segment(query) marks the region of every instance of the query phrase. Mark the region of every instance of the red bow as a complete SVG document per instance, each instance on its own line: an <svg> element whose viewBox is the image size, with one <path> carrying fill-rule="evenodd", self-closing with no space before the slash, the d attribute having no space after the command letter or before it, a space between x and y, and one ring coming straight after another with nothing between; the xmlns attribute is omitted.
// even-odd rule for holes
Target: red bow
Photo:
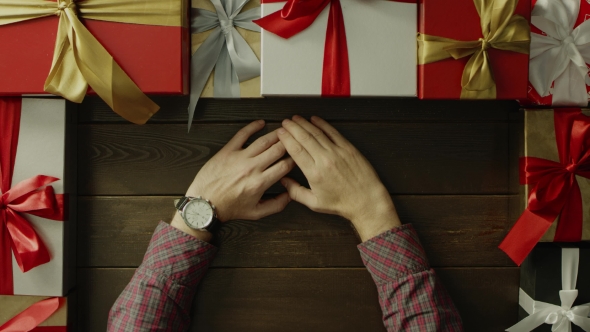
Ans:
<svg viewBox="0 0 590 332"><path fill-rule="evenodd" d="M350 78L349 61L345 28L340 0L288 0L283 9L254 21L253 22L270 32L287 39L301 32L311 25L328 4L331 4L326 34L322 79L322 96L337 97L350 97ZM270 3L281 2L285 0L262 0L261 3ZM416 3L416 0L397 0L396 2Z"/></svg>
<svg viewBox="0 0 590 332"><path fill-rule="evenodd" d="M26 213L45 218L60 221L64 221L63 204L63 195L54 193L53 187L47 185L59 180L57 178L39 175L23 181L11 188L12 177L14 168L20 125L21 100L17 98L0 99L0 190L1 194L0 199L0 294L13 294L12 258L12 252L21 270L26 272L35 267L50 261L50 256L46 247L33 228L22 214Z"/></svg>
<svg viewBox="0 0 590 332"><path fill-rule="evenodd" d="M61 307L64 300L63 298L49 298L36 303L31 306L8 321L0 327L0 332L66 332L66 326L56 326L38 327L38 325L47 319L57 311Z"/></svg>
<svg viewBox="0 0 590 332"><path fill-rule="evenodd" d="M565 109L558 111L554 111L554 122L558 152L560 163L544 159L532 157L525 157L520 159L520 174L521 184L528 184L530 189L527 208L499 246L519 266L559 215L560 219L557 226L554 242L577 242L581 240L583 220L583 213L581 192L576 177L578 175L590 179L590 118L583 115L579 109Z"/></svg>

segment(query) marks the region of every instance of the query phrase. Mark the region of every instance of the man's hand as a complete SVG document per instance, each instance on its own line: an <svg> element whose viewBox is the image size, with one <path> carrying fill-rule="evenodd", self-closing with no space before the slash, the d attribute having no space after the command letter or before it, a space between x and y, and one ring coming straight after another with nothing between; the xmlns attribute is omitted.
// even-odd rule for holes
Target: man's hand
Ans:
<svg viewBox="0 0 590 332"><path fill-rule="evenodd" d="M306 188L289 178L284 178L280 181L287 189L292 199L317 212L339 215L351 221L355 227L363 242L390 229L401 225L391 198L372 166L362 154L334 128L321 118L317 117L311 117L312 124L300 116L294 116L292 121L287 119L283 121L283 128L278 130L278 136L288 152L307 178L311 189Z"/></svg>
<svg viewBox="0 0 590 332"><path fill-rule="evenodd" d="M295 164L291 157L278 161L286 152L284 145L279 141L276 130L259 138L246 148L242 148L249 137L263 128L265 124L263 120L258 120L244 127L214 156L202 167L187 191L186 196L201 196L211 201L216 207L218 218L221 222L237 219L256 220L282 211L290 201L289 193L283 193L272 199L261 201L262 196L266 190L292 170ZM190 232L178 212L173 220L172 225L192 235L205 240L210 239L210 235L204 234L205 238L197 231Z"/></svg>

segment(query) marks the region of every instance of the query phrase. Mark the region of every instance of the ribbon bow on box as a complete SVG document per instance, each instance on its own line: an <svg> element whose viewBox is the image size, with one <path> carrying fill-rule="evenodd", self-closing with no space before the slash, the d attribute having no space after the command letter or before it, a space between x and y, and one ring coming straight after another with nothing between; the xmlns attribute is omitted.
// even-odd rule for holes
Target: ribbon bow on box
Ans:
<svg viewBox="0 0 590 332"><path fill-rule="evenodd" d="M462 88L461 99L496 99L496 87L488 53L489 48L528 54L530 41L530 29L529 24L523 16L513 14L519 0L474 0L474 4L481 19L481 29L483 37L473 41L461 41L448 38L423 34L418 34L418 63L422 65L451 58L455 60L470 56L462 75L461 84Z"/></svg>
<svg viewBox="0 0 590 332"><path fill-rule="evenodd" d="M590 178L590 118L582 114L580 109L566 109L554 112L554 123L557 147L560 162L533 157L524 157L520 159L520 184L528 184L530 189L528 200L528 206L499 246L519 266L556 219L560 215L554 241L559 242L577 242L581 240L583 221L583 213L581 192L575 175Z"/></svg>
<svg viewBox="0 0 590 332"><path fill-rule="evenodd" d="M249 0L210 0L216 9L215 13L204 9L192 8L191 33L195 34L214 29L193 55L191 61L191 88L189 108L189 131L191 126L196 105L210 75L215 67L214 82L214 96L221 98L240 98L240 88L239 83L260 76L260 62L256 55L244 39L235 28L236 26L253 31L260 32L260 28L251 21L260 17L260 7L255 8L239 13Z"/></svg>
<svg viewBox="0 0 590 332"><path fill-rule="evenodd" d="M280 10L255 21L262 28L283 38L288 39L304 30L311 25L325 8L330 5L326 34L324 53L322 79L322 96L335 97L350 97L350 73L348 51L344 20L340 0L310 0L306 1L294 0L288 0L284 7ZM262 3L271 3L281 2L285 0L262 0ZM395 2L416 3L416 0L394 0Z"/></svg>
<svg viewBox="0 0 590 332"><path fill-rule="evenodd" d="M21 99L9 99L5 101L0 101L0 232L0 294L13 295L12 252L22 272L26 272L35 267L50 261L50 255L45 245L23 214L27 213L44 218L59 221L64 221L63 202L64 198L62 194L56 194L50 184L59 180L53 177L38 175L17 184L11 188L20 125Z"/></svg>
<svg viewBox="0 0 590 332"><path fill-rule="evenodd" d="M527 332L533 330L544 323L552 325L552 332L570 332L572 323L580 327L585 331L590 332L590 303L572 307L578 295L578 290L575 289L577 280L579 261L579 249L575 248L562 248L562 289L559 293L561 301L561 306L539 301L535 301L521 289L519 295L519 299L520 305L531 315L506 330L510 332Z"/></svg>
<svg viewBox="0 0 590 332"><path fill-rule="evenodd" d="M38 302L32 305L5 323L0 328L0 332L26 332L30 331L35 332L35 331L54 332L66 332L67 328L66 326L55 326L39 328L38 325L49 318L52 315L65 303L64 298L50 298Z"/></svg>
<svg viewBox="0 0 590 332"><path fill-rule="evenodd" d="M145 95L119 66L109 53L81 22L78 15L86 19L136 24L167 26L182 26L183 1L141 0L130 1L112 0L87 0L83 1L67 0L0 0L0 26L55 15L59 16L59 22L52 65L44 86L45 91L78 103L82 102L87 90L88 85L117 113L127 120L137 124L143 124L159 110L158 106Z"/></svg>
<svg viewBox="0 0 590 332"><path fill-rule="evenodd" d="M548 96L553 85L553 105L575 105L584 106L588 105L588 96L586 87L588 78L588 68L586 64L590 62L590 19L584 22L574 29L575 24L579 14L580 6L580 1L538 0L533 10L531 21L534 26L543 31L546 35L532 33L530 61L530 72L529 76L531 84L542 97Z"/></svg>

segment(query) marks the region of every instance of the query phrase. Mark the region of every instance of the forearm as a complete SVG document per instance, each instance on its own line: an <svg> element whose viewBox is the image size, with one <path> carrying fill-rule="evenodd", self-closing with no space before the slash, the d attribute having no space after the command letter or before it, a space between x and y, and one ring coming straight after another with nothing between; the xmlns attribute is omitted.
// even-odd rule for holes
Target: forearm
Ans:
<svg viewBox="0 0 590 332"><path fill-rule="evenodd" d="M376 283L379 294L379 300L383 314L383 322L388 331L462 331L462 325L460 317L451 299L433 270L429 265L422 247L416 234L411 225L403 225L383 233L359 245L361 257Z"/></svg>
<svg viewBox="0 0 590 332"><path fill-rule="evenodd" d="M108 331L146 331L150 330L169 331L186 331L190 324L190 309L198 284L205 274L210 263L214 256L216 251L215 247L175 228L161 221L153 236L141 266L136 271L130 282L113 305L109 314Z"/></svg>

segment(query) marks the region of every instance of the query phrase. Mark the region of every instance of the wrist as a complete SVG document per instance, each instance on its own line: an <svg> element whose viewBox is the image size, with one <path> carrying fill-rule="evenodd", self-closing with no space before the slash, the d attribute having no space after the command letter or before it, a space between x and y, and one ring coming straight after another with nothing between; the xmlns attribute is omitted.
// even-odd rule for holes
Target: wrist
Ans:
<svg viewBox="0 0 590 332"><path fill-rule="evenodd" d="M391 199L389 199L389 202L383 202L372 206L370 210L364 211L352 217L350 220L357 232L362 242L364 242L380 234L397 227L401 226L401 222Z"/></svg>
<svg viewBox="0 0 590 332"><path fill-rule="evenodd" d="M185 233L205 242L211 242L212 238L213 237L211 233L205 230L200 230L194 229L188 226L185 222L179 211L177 210L170 224L171 226L176 228Z"/></svg>

